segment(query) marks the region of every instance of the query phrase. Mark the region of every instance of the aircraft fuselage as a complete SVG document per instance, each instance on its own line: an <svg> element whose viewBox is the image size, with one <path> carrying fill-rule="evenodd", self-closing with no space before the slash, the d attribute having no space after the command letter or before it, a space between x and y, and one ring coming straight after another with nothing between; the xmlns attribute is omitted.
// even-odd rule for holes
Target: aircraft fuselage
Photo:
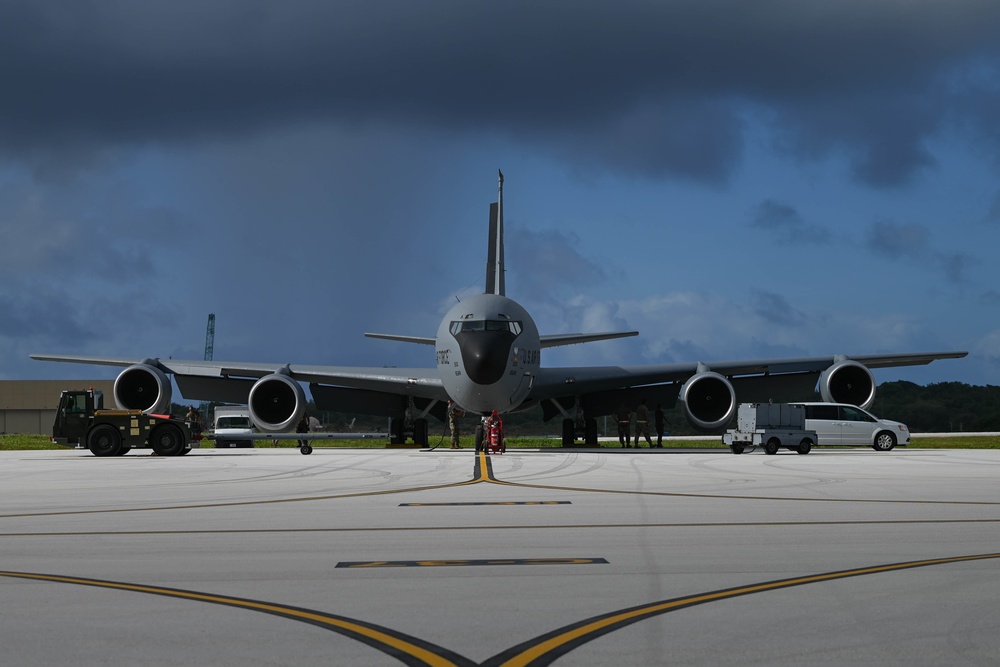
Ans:
<svg viewBox="0 0 1000 667"><path fill-rule="evenodd" d="M452 307L443 319L436 336L436 362L446 393L467 412L486 414L495 409L502 413L512 411L527 397L540 365L541 347L537 327L526 310L510 298L494 294L481 294L466 299Z"/></svg>

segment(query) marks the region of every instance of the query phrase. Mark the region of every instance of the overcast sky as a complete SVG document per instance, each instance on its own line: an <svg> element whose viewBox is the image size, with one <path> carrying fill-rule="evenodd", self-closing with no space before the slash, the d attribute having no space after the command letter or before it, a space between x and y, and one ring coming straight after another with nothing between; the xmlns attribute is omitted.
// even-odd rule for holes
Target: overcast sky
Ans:
<svg viewBox="0 0 1000 667"><path fill-rule="evenodd" d="M545 365L658 363L810 355L969 350L967 359L875 373L877 379L1000 385L1000 4L994 0L760 0L526 2L161 0L0 1L0 379L111 377L109 369L30 361L30 352L202 359L208 313L216 313L215 359L342 365L433 366L432 349L362 337L365 331L431 336L450 303L484 289L489 202L496 200L496 169L505 171L507 292L532 312L542 333L639 329L640 337L546 351Z"/></svg>

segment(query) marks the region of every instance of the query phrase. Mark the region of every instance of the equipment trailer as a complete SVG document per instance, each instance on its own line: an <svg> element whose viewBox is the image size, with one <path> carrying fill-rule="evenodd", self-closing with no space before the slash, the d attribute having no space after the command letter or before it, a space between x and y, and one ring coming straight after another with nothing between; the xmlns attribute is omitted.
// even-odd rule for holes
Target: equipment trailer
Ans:
<svg viewBox="0 0 1000 667"><path fill-rule="evenodd" d="M737 417L737 428L727 430L723 437L724 444L728 445L734 454L741 454L748 447L762 446L766 454L775 455L780 447L796 451L800 454L808 454L813 446L818 443L816 431L805 430L805 409L801 405L779 404L760 404L746 403L739 406Z"/></svg>
<svg viewBox="0 0 1000 667"><path fill-rule="evenodd" d="M158 456L178 456L186 454L193 448L200 447L201 434L187 422L165 415L149 415L137 410L103 409L103 391L89 389L62 391L53 429L52 442L66 446L87 447L96 456L120 456L135 448L151 448Z"/></svg>

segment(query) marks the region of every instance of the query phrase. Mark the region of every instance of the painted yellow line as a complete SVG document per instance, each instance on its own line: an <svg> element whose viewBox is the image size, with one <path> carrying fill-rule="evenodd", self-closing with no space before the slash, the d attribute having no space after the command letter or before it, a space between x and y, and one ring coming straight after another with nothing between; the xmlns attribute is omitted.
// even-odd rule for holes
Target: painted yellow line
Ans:
<svg viewBox="0 0 1000 667"><path fill-rule="evenodd" d="M865 575L951 563L1000 558L1000 553L975 555L905 562L787 579L701 594L654 603L606 615L572 626L565 631L542 636L536 643L529 643L521 652L500 662L488 661L483 664L498 665L504 667L526 667L544 658L541 664L548 664L551 653L561 654L608 632L616 626L626 625L652 616L695 605L773 590Z"/></svg>
<svg viewBox="0 0 1000 667"><path fill-rule="evenodd" d="M425 664L440 667L468 665L464 659L455 660L447 658L429 648L418 644L400 635L345 618L330 615L315 611L252 600L151 586L64 576L17 572L0 571L0 576L32 580L90 586L109 589L143 593L229 606L267 613L306 622L348 635L358 637L370 645L380 650L390 649L408 656Z"/></svg>

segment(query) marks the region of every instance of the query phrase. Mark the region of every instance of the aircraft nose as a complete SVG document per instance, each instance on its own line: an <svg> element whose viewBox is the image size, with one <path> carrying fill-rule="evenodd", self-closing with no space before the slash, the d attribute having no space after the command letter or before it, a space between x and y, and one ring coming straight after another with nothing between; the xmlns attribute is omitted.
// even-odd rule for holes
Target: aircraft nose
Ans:
<svg viewBox="0 0 1000 667"><path fill-rule="evenodd" d="M461 332L456 336L467 376L475 383L483 385L495 384L504 374L509 357L511 346L515 337L512 333L505 331L485 331L473 332Z"/></svg>

